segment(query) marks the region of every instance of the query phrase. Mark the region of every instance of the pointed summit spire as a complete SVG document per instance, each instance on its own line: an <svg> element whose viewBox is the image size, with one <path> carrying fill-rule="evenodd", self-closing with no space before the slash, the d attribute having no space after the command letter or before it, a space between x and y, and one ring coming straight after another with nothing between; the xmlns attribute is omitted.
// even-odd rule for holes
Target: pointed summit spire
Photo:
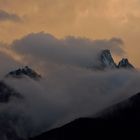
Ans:
<svg viewBox="0 0 140 140"><path fill-rule="evenodd" d="M106 49L107 50L103 50L101 53L101 57L99 58L101 58L101 62L104 68L116 68L117 67L115 62L114 61L112 56L110 50Z"/></svg>
<svg viewBox="0 0 140 140"><path fill-rule="evenodd" d="M134 69L134 66L129 62L127 58L124 58L119 62L118 67L119 68L125 68L130 69Z"/></svg>

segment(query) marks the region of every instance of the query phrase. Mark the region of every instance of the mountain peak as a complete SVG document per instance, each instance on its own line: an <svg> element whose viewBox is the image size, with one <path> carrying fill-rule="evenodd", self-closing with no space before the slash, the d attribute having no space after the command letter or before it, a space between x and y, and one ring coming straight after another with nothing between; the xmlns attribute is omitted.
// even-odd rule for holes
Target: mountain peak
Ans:
<svg viewBox="0 0 140 140"><path fill-rule="evenodd" d="M120 62L119 61L118 68L124 68L133 69L134 67L128 60L127 58L123 58Z"/></svg>
<svg viewBox="0 0 140 140"><path fill-rule="evenodd" d="M33 79L40 79L41 77L42 76L27 66L25 66L25 67L17 69L17 70L12 71L7 74L7 77L11 76L17 78L22 78L23 76L27 76Z"/></svg>
<svg viewBox="0 0 140 140"><path fill-rule="evenodd" d="M101 62L104 68L116 68L116 63L115 63L111 54L110 50L106 49L107 50L103 50L101 53L101 57L100 55L101 61Z"/></svg>
<svg viewBox="0 0 140 140"><path fill-rule="evenodd" d="M103 49L100 55L100 58L103 68L116 69L122 69L120 68L127 69L134 69L134 66L129 62L127 58L122 58L122 59L117 66L117 64L116 64L111 54L111 51L107 49L104 50Z"/></svg>

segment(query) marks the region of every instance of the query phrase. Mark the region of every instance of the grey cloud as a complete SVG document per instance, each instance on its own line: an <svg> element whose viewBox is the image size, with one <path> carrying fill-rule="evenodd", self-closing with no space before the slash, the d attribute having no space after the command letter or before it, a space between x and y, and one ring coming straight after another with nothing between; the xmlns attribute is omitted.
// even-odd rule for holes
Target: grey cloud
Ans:
<svg viewBox="0 0 140 140"><path fill-rule="evenodd" d="M23 125L30 124L25 130L27 130L33 135L46 131L52 128L60 126L74 119L81 117L86 117L90 116L94 117L95 114L110 106L138 93L140 90L139 84L140 80L140 73L138 72L130 71L126 70L98 72L80 69L73 67L72 68L66 67L62 67L61 70L57 67L56 70L53 74L47 76L47 78L44 77L41 81L37 83L29 79L23 79L18 80L8 79L7 82L24 96L25 98L24 104L19 104L18 108L22 108L22 111L25 117L31 118ZM15 107L11 101L10 105L10 109L12 108L18 113ZM47 71L48 68L43 68ZM12 112L9 109L8 112Z"/></svg>
<svg viewBox="0 0 140 140"><path fill-rule="evenodd" d="M0 21L7 21L20 22L22 21L21 17L18 16L18 15L11 13L5 11L0 9Z"/></svg>
<svg viewBox="0 0 140 140"><path fill-rule="evenodd" d="M10 121L9 113L13 117L18 118L22 116L20 124L20 128L17 122L13 121L15 127L19 128L17 133L19 133L25 136L25 134L31 136L36 135L40 133L48 130L52 128L60 126L67 123L72 120L80 117L84 117L93 116L97 113L101 111L105 108L121 101L135 94L140 91L140 74L138 71L122 70L96 71L92 71L84 68L90 62L95 65L98 63L96 57L98 57L98 53L103 49L109 49L116 55L123 55L124 53L122 46L123 44L123 40L117 38L113 38L109 40L91 40L83 38L67 37L63 39L56 39L53 35L42 33L30 34L24 37L19 40L14 41L10 46L12 50L19 54L24 56L23 63L26 61L29 65L39 67L39 63L41 62L45 63L42 68L45 72L45 73L40 81L35 81L26 77L22 79L5 79L5 82L22 94L25 98L24 102L16 103L12 100L8 104L0 105L0 114L4 112L8 117ZM9 69L8 65L9 58L3 54L5 56L0 59L2 64L4 63ZM54 69L50 68L47 61L51 64L55 65ZM24 127L24 133L21 133ZM14 64L13 60L10 64ZM78 65L80 67L74 67ZM61 66L57 64L62 64Z"/></svg>
<svg viewBox="0 0 140 140"><path fill-rule="evenodd" d="M110 49L114 55L122 55L125 53L123 49L123 42L121 39L117 38L113 38L109 40L92 40L84 38L78 38L71 36L67 37L63 39L58 39L52 35L45 33L41 32L39 33L32 33L20 39L15 41L12 43L12 47L16 52L21 54L21 55L25 56L25 59L30 58L31 58L37 62L40 60L41 62L46 61L44 62L49 61L58 64L68 64L80 66L84 66L84 67L97 65L99 63L97 58L100 51L104 49Z"/></svg>
<svg viewBox="0 0 140 140"><path fill-rule="evenodd" d="M14 69L19 66L20 66L19 62L15 61L12 56L7 53L6 52L7 48L8 49L6 44L4 44L0 42L0 63L1 67L0 72L0 78L4 76L5 74L9 72L10 69Z"/></svg>

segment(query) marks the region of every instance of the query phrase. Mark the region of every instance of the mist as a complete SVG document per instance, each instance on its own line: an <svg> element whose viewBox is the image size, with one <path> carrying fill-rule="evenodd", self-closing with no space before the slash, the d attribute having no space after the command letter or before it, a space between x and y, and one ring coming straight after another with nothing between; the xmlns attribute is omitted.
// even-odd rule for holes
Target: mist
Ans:
<svg viewBox="0 0 140 140"><path fill-rule="evenodd" d="M38 70L42 77L38 82L26 76L20 79L10 78L2 78L4 82L12 87L24 97L24 99L20 100L12 98L8 103L1 103L0 108L0 115L4 114L6 117L5 124L7 124L7 120L11 121L13 125L9 126L21 137L27 137L36 135L49 130L63 125L77 118L84 117L93 117L104 109L130 97L140 92L140 72L137 70L127 70L121 69L113 70L109 69L101 71L94 70L93 68L87 68L88 64L94 66L99 65L98 59L100 50L107 48L107 49L111 49L114 55L122 56L125 52L122 47L123 43L122 39L98 40L93 40L71 37L63 39L58 39L51 35L41 33L27 35L19 40L15 40L12 44L8 45L12 52L22 56L22 63L16 61L10 57L10 58L9 64L5 62L9 57L3 53L4 57L2 63L6 64L2 71L9 69L10 71L12 66L17 66L26 64L33 68ZM17 121L14 120L18 117Z"/></svg>
<svg viewBox="0 0 140 140"><path fill-rule="evenodd" d="M140 85L139 87L140 77L140 73L135 71L120 70L99 72L71 67L64 67L57 70L49 75L49 74L40 81L34 81L26 77L22 79L10 79L6 80L6 82L24 96L23 102L17 103L18 107L15 106L15 101L11 99L10 106L10 110L8 107L8 112L18 115L22 115L24 122L25 127L23 131L32 136L36 135L51 129L57 127L61 126L77 118L84 117L94 117L98 113L110 106L124 100L133 95L134 95L140 91Z"/></svg>

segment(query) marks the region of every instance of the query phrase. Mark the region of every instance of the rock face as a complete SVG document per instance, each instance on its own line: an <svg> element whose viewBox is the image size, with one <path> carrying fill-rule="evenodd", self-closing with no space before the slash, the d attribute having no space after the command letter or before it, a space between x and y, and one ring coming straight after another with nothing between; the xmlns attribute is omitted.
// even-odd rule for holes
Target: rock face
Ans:
<svg viewBox="0 0 140 140"><path fill-rule="evenodd" d="M6 76L6 77L10 77L21 78L24 76L27 76L31 78L36 80L41 78L41 75L36 72L27 66L23 67L25 68L20 68L16 70L9 72Z"/></svg>
<svg viewBox="0 0 140 140"><path fill-rule="evenodd" d="M127 58L123 58L120 62L119 61L118 68L125 68L130 69L134 69L134 66L131 64L130 63Z"/></svg>
<svg viewBox="0 0 140 140"><path fill-rule="evenodd" d="M100 60L103 68L106 69L134 69L134 66L129 62L127 58L123 58L119 63L118 65L116 64L111 54L110 50L103 50L100 55Z"/></svg>
<svg viewBox="0 0 140 140"><path fill-rule="evenodd" d="M116 68L117 66L112 57L110 50L103 50L101 53L101 62L104 68Z"/></svg>

